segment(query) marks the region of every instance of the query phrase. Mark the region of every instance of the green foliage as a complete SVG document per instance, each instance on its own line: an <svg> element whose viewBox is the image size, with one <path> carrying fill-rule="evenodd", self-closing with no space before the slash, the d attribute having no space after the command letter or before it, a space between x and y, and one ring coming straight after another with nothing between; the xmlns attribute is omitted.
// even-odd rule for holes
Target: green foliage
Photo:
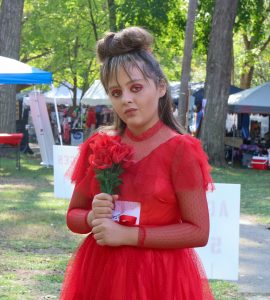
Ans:
<svg viewBox="0 0 270 300"><path fill-rule="evenodd" d="M169 9L169 5L170 1L154 0L144 0L146 1L136 0L132 1L128 0L119 0L117 8L117 27L121 29L125 27L133 25L137 25L148 28L150 30L158 34L162 31L162 27L166 27L168 22L168 18L167 13Z"/></svg>
<svg viewBox="0 0 270 300"><path fill-rule="evenodd" d="M183 0L167 1L155 1L151 0L143 1L138 0L134 1L124 0L119 0L117 8L117 25L119 29L128 26L141 26L151 31L155 38L155 46L153 50L154 53L163 67L166 74L170 80L180 80L181 58L183 51L185 26L186 24L187 6L187 2Z"/></svg>
<svg viewBox="0 0 270 300"><path fill-rule="evenodd" d="M67 81L85 91L98 75L98 66L95 56L95 48L96 40L102 37L103 33L109 31L109 16L107 0L25 0L22 38L21 47L21 57L23 61L46 70L53 71L55 82ZM160 1L148 0L144 1L136 0L115 0L117 29L132 25L143 26L152 32L155 38L155 45L153 52L160 62L169 80L179 80L180 78L188 4L188 0L178 0ZM268 0L239 0L238 12L236 20L234 42L236 83L240 82L240 77L242 73L247 71L251 65L255 65L254 78L253 84L265 82L269 76L269 55L267 47L262 54L261 49L270 33ZM215 0L203 0L198 2L198 7L195 26L191 81L205 81L205 67ZM244 34L249 42L248 50L243 41Z"/></svg>
<svg viewBox="0 0 270 300"><path fill-rule="evenodd" d="M22 41L21 56L23 61L28 61L35 60L35 65L42 68L53 72L55 82L67 81L75 86L79 86L85 91L93 80L97 77L98 70L95 57L95 45L97 40L107 28L107 13L103 8L104 4L103 1L85 0L69 0L65 1L57 0L41 1L26 1L24 15L24 23L22 35Z"/></svg>
<svg viewBox="0 0 270 300"><path fill-rule="evenodd" d="M179 81L181 74L181 68L184 44L185 31L187 12L187 4L183 1L171 1L168 13L168 22L167 26L162 28L160 34L156 36L156 47L154 50L158 59L162 66L165 73L170 81Z"/></svg>
<svg viewBox="0 0 270 300"><path fill-rule="evenodd" d="M253 81L254 85L263 83L268 80L268 68L263 66L262 61L267 62L266 56L260 51L270 35L269 10L269 0L239 0L236 20L234 28L235 35L234 38L234 45L235 67L234 71L236 80L233 84L240 85L241 74L247 73L252 65L255 67L254 77ZM199 2L196 22L194 44L195 57L201 54L207 54L212 23L212 16L215 2L212 0L204 0ZM246 41L244 44L244 38Z"/></svg>
<svg viewBox="0 0 270 300"><path fill-rule="evenodd" d="M239 0L237 16L235 28L236 31L240 31L249 37L252 44L257 44L264 40L266 32L266 27L262 26L266 18L269 13L266 6L269 5L269 1L261 0Z"/></svg>
<svg viewBox="0 0 270 300"><path fill-rule="evenodd" d="M270 32L270 19L269 15L270 9L270 4L268 0L239 0L238 11L235 27L235 42L234 46L236 61L236 73L238 78L249 71L251 67L255 68L253 84L254 83L260 84L268 80L267 77L268 72L267 67L262 67L261 60L265 61L266 56L264 52L266 52L269 44ZM258 73L258 67L260 71Z"/></svg>
<svg viewBox="0 0 270 300"><path fill-rule="evenodd" d="M198 2L198 7L197 11L198 11L196 18L195 34L194 39L194 48L196 52L203 55L207 54L208 50L209 40L210 42L210 36L212 24L212 20L214 9L214 0L204 0Z"/></svg>
<svg viewBox="0 0 270 300"><path fill-rule="evenodd" d="M255 62L255 68L254 72L253 81L252 82L254 86L257 86L269 81L270 75L270 49L268 46L263 53L259 56Z"/></svg>

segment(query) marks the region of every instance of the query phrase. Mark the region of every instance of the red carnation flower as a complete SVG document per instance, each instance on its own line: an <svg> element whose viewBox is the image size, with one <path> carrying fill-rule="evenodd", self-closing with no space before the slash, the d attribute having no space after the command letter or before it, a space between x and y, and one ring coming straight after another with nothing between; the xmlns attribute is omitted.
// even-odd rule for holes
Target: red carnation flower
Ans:
<svg viewBox="0 0 270 300"><path fill-rule="evenodd" d="M118 136L110 136L104 133L100 133L102 134L97 135L96 139L89 144L92 152L88 159L90 165L94 170L96 174L96 177L100 183L101 191L105 193L111 194L115 193L117 189L122 182L120 176L123 172L125 168L129 167L132 162L132 158L133 152L131 147L121 142L121 138Z"/></svg>

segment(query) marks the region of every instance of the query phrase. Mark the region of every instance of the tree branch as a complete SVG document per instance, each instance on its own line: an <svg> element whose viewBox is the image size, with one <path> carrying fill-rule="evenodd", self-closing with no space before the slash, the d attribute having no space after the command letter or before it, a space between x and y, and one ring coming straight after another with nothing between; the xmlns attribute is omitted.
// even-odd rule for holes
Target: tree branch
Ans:
<svg viewBox="0 0 270 300"><path fill-rule="evenodd" d="M267 39L264 43L260 48L260 50L259 48L260 52L264 51L268 44L269 44L270 40L270 34Z"/></svg>
<svg viewBox="0 0 270 300"><path fill-rule="evenodd" d="M91 21L91 22L93 29L96 42L98 40L97 27L96 23L94 19L92 8L91 0L88 0L89 14Z"/></svg>
<svg viewBox="0 0 270 300"><path fill-rule="evenodd" d="M246 48L248 51L250 49L251 43L248 39L248 36L245 34L241 35L243 36L243 40Z"/></svg>
<svg viewBox="0 0 270 300"><path fill-rule="evenodd" d="M30 61L43 57L51 53L52 53L52 49L48 49L48 50L40 54L30 57L26 58L26 57L21 59L21 62L26 63L28 63Z"/></svg>

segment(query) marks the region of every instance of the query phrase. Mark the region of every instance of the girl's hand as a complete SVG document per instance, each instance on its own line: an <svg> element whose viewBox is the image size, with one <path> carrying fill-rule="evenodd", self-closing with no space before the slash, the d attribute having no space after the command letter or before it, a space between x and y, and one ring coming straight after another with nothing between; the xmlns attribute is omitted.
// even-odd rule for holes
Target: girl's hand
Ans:
<svg viewBox="0 0 270 300"><path fill-rule="evenodd" d="M123 241L122 240L122 233L121 228L122 226L109 219L105 218L103 219L97 219L93 220L92 225L92 232L96 241L98 245L105 246L103 245L114 246L118 246L122 245Z"/></svg>
<svg viewBox="0 0 270 300"><path fill-rule="evenodd" d="M92 218L94 219L107 218L111 219L112 217L112 211L114 208L114 201L118 199L118 196L116 195L110 195L105 193L101 193L96 195L95 196L92 203Z"/></svg>
<svg viewBox="0 0 270 300"><path fill-rule="evenodd" d="M132 245L136 245L138 237L138 228L134 227L129 227L121 225L117 223L112 220L106 218L104 219L97 219L93 220L92 224L93 228L92 227L92 232L96 241L98 245L105 246L111 246Z"/></svg>

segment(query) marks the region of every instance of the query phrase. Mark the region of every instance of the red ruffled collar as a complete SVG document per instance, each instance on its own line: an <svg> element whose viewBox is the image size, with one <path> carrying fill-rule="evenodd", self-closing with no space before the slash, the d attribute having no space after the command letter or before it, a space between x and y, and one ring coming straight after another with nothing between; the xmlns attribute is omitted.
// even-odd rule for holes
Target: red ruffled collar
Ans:
<svg viewBox="0 0 270 300"><path fill-rule="evenodd" d="M158 121L156 124L141 134L139 135L134 135L126 126L125 133L131 140L136 141L142 141L147 139L151 137L160 130L163 125L162 121Z"/></svg>

